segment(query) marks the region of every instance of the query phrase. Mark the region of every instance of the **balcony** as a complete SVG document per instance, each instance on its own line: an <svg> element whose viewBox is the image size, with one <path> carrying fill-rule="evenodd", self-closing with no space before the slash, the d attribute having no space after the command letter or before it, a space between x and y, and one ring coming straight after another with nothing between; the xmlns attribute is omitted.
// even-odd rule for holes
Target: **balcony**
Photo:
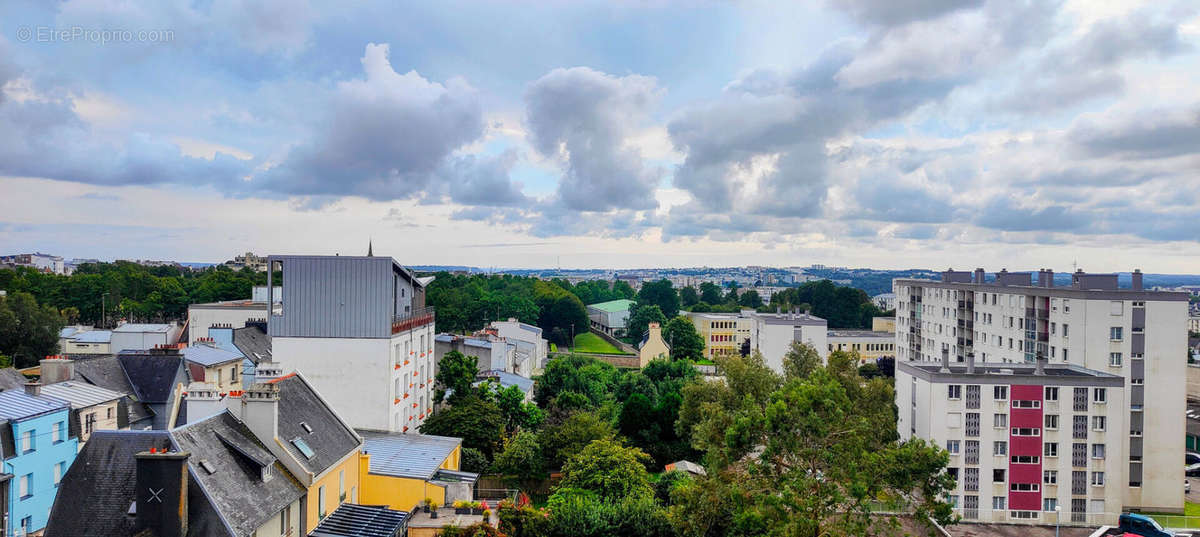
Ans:
<svg viewBox="0 0 1200 537"><path fill-rule="evenodd" d="M429 324L433 324L435 320L435 312L433 307L418 308L408 315L398 316L394 317L391 324L391 333L394 335L403 332L409 331Z"/></svg>

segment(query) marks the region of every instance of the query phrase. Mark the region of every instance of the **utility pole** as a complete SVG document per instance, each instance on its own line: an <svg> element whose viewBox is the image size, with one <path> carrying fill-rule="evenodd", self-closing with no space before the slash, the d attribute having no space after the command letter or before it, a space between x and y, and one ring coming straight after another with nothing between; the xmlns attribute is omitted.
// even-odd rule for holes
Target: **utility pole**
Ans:
<svg viewBox="0 0 1200 537"><path fill-rule="evenodd" d="M110 293L105 292L102 296L102 314L101 327L102 329L107 328L106 315L106 298Z"/></svg>

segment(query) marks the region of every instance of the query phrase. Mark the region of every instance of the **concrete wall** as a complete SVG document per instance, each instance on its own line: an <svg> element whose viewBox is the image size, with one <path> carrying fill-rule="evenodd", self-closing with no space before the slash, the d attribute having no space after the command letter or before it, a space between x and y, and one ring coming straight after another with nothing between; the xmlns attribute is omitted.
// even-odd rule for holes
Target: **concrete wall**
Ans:
<svg viewBox="0 0 1200 537"><path fill-rule="evenodd" d="M148 333L138 332L122 332L112 331L110 348L112 353L119 353L124 350L146 350L154 348L155 345L162 345L174 342L174 338L178 335L178 330L166 332L152 332Z"/></svg>
<svg viewBox="0 0 1200 537"><path fill-rule="evenodd" d="M245 327L245 322L251 319L265 319L267 315L266 305L251 307L235 307L208 305L190 305L188 310L189 328L189 345L193 344L199 338L209 337L208 328L215 324L228 324L235 328Z"/></svg>

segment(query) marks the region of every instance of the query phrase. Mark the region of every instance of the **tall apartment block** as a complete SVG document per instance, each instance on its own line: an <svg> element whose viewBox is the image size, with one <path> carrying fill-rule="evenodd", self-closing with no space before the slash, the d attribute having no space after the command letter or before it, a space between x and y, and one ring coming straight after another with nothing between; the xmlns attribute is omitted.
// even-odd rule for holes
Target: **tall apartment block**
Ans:
<svg viewBox="0 0 1200 537"><path fill-rule="evenodd" d="M268 256L268 304L273 304L268 320L268 332L272 338L272 358L285 370L299 371L354 428L413 433L432 410L435 320L433 309L425 306L425 287L433 278L419 278L390 257L318 256L282 256ZM282 301L275 298L274 271L282 271Z"/></svg>
<svg viewBox="0 0 1200 537"><path fill-rule="evenodd" d="M953 372L966 362L980 363L974 380L960 384L982 386L1000 383L987 374L1009 368L1014 373L1034 365L1040 355L1050 364L1048 371L1063 369L1087 373L1089 379L1119 378L1125 395L1121 399L1122 414L1119 420L1110 414L1115 402L1104 402L1106 429L1089 433L1088 445L1098 442L1091 434L1100 434L1106 461L1118 453L1122 463L1119 472L1106 468L1103 487L1119 487L1123 493L1120 503L1122 508L1161 511L1182 511L1185 414L1186 406L1185 368L1187 300L1186 293L1144 291L1140 271L1134 271L1130 288L1119 288L1116 274L1073 273L1070 286L1055 286L1053 270L1041 270L1037 274L1000 272L989 280L981 268L973 272L944 271L940 280L895 279L897 302L896 344L898 365L897 400L901 410L917 403L916 415L927 413L935 420L942 407L912 397L911 387L900 388L900 364L907 362L906 375L921 384L919 372L945 358ZM903 411L899 433L944 441L936 430L924 430L905 420ZM1074 513L1082 500L1095 501L1090 488L1088 495L1070 495L1071 504L1061 503L1064 512ZM1110 395L1116 387L1106 382L1094 385L1031 383L1068 389L1105 387ZM1071 426L1084 415L1091 419L1100 415L1093 406L1087 415L1073 409ZM943 383L934 376L926 383ZM1058 419L1069 419L1064 411Z"/></svg>

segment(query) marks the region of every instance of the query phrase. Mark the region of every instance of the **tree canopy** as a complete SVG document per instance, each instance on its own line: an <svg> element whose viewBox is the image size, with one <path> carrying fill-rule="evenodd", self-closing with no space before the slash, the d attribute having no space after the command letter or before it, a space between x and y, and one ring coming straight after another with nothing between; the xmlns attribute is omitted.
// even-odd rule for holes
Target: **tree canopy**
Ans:
<svg viewBox="0 0 1200 537"><path fill-rule="evenodd" d="M662 336L671 349L670 357L677 360L682 359L696 361L704 358L705 343L703 338L696 330L693 322L686 317L677 316L666 323Z"/></svg>
<svg viewBox="0 0 1200 537"><path fill-rule="evenodd" d="M65 322L64 317L52 306L45 304L39 305L33 295L23 292L17 292L4 296L0 296L0 355L6 355L12 359L17 367L27 367L35 365L45 356L57 354L59 350L58 339L59 333Z"/></svg>

